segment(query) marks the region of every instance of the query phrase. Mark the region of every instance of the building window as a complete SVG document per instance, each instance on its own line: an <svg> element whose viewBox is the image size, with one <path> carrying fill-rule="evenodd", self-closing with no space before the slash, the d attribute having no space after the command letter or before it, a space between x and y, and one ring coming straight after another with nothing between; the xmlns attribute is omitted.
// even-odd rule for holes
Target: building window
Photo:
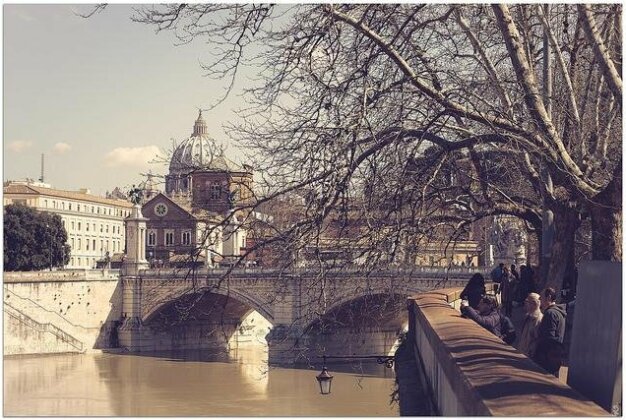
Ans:
<svg viewBox="0 0 626 420"><path fill-rule="evenodd" d="M95 207L93 206L91 206L91 212L94 213L95 213Z"/></svg>
<svg viewBox="0 0 626 420"><path fill-rule="evenodd" d="M104 249L104 241L102 240L100 240L100 251L101 253Z"/></svg>
<svg viewBox="0 0 626 420"><path fill-rule="evenodd" d="M46 207L47 209L48 205L48 200L44 200L44 207Z"/></svg>
<svg viewBox="0 0 626 420"><path fill-rule="evenodd" d="M86 231L89 231L89 223L86 223Z"/></svg>
<svg viewBox="0 0 626 420"><path fill-rule="evenodd" d="M68 208L71 212L72 208L72 204L71 201L68 205Z"/></svg>
<svg viewBox="0 0 626 420"><path fill-rule="evenodd" d="M100 224L100 231L102 234L103 230L103 224Z"/></svg>
<svg viewBox="0 0 626 420"><path fill-rule="evenodd" d="M81 222L78 222L78 231L82 230L81 229Z"/></svg>
<svg viewBox="0 0 626 420"><path fill-rule="evenodd" d="M182 232L182 244L185 245L190 245L191 243L191 231L184 231L186 232Z"/></svg>
<svg viewBox="0 0 626 420"><path fill-rule="evenodd" d="M74 250L75 248L75 238L71 238L71 249Z"/></svg>
<svg viewBox="0 0 626 420"><path fill-rule="evenodd" d="M172 230L169 230L165 231L165 244L166 246L170 246L174 245L174 231Z"/></svg>
<svg viewBox="0 0 626 420"><path fill-rule="evenodd" d="M90 249L90 243L88 239L86 241L86 250L89 251Z"/></svg>
<svg viewBox="0 0 626 420"><path fill-rule="evenodd" d="M66 226L65 221L66 220L62 220L62 223L64 230Z"/></svg>
<svg viewBox="0 0 626 420"><path fill-rule="evenodd" d="M148 232L147 241L148 246L155 246L156 244L156 232L152 230L151 230Z"/></svg>
<svg viewBox="0 0 626 420"><path fill-rule="evenodd" d="M210 188L210 198L213 199L219 199L221 195L221 186L216 184L212 184Z"/></svg>
<svg viewBox="0 0 626 420"><path fill-rule="evenodd" d="M79 256L77 259L77 265L80 266L81 264L81 259Z"/></svg>
<svg viewBox="0 0 626 420"><path fill-rule="evenodd" d="M79 213L81 208L80 204L77 204L77 210Z"/></svg>
<svg viewBox="0 0 626 420"><path fill-rule="evenodd" d="M75 228L75 223L73 220L71 223L71 229L74 230Z"/></svg>
<svg viewBox="0 0 626 420"><path fill-rule="evenodd" d="M94 238L92 242L93 246L94 247L92 247L95 252L96 248L96 241Z"/></svg>
<svg viewBox="0 0 626 420"><path fill-rule="evenodd" d="M96 224L94 223L92 223L93 230L95 233L96 229Z"/></svg>
<svg viewBox="0 0 626 420"><path fill-rule="evenodd" d="M241 248L245 248L246 246L246 240L245 236L242 236L241 247Z"/></svg>
<svg viewBox="0 0 626 420"><path fill-rule="evenodd" d="M109 226L107 223L106 228L106 233L109 233Z"/></svg>

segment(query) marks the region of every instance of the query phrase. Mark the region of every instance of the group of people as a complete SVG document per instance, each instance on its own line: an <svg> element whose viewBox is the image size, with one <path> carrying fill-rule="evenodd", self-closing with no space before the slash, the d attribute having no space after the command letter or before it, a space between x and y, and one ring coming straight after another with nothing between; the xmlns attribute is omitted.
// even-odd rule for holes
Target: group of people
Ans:
<svg viewBox="0 0 626 420"><path fill-rule="evenodd" d="M536 292L532 280L524 282L520 278L515 289L510 287L512 282L507 279L499 283L503 310L501 312L496 296L486 294L485 279L481 274L475 273L470 279L461 294L462 303L461 311L464 316L473 320L507 343L513 345L547 371L558 377L558 373L561 366L564 353L563 342L565 333L566 313L565 306L556 303L557 294L553 288L547 288L540 294ZM521 297L520 293L524 294L523 301L525 312L525 316L521 332L518 338L510 318L512 310L511 306L507 306L507 302L512 302L513 296ZM508 271L501 263L500 267L506 276ZM521 266L526 274L529 268Z"/></svg>
<svg viewBox="0 0 626 420"><path fill-rule="evenodd" d="M496 291L501 294L501 300L504 312L507 316L511 316L513 306L517 306L522 303L529 293L538 292L534 277L534 272L531 266L521 265L518 273L515 265L512 263L509 270L504 263L500 263L491 273L491 279L496 285Z"/></svg>

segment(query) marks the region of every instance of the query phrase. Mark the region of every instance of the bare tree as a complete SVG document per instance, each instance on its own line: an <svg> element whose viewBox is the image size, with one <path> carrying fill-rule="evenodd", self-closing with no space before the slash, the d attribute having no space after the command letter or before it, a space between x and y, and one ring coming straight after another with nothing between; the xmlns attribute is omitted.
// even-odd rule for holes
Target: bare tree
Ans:
<svg viewBox="0 0 626 420"><path fill-rule="evenodd" d="M257 168L267 174L269 195L300 190L309 194L306 213L308 221L321 227L330 214L340 210L347 197L363 202L362 187L375 179L385 183L378 169L388 164L401 166L423 154L426 144L438 146L441 163L457 152L474 162L472 182L464 200L432 200L432 194L409 196L396 210L402 223L372 223L388 219L388 213L369 211L361 215L371 225L384 226L384 232L403 236L408 226L434 220L423 207L437 203L439 217L475 219L494 214L515 214L536 224L541 203L555 213L555 234L549 283L558 287L565 269L566 255L573 255L573 238L581 219L591 218L594 259L621 260L621 5L553 5L548 15L541 6L519 5L334 5L291 6L247 5L172 5L141 8L134 19L162 30L173 30L182 42L202 36L212 45L217 59L205 67L211 76L234 78L241 65L255 65L262 82L248 89L251 106L241 111L246 122L232 130L251 152ZM495 184L480 167L495 154L530 186L523 198L508 186ZM555 88L547 101L539 74L545 59L553 69L550 80ZM417 188L409 177L397 181L404 190ZM550 42L552 55L542 54L544 36ZM405 213L417 201L420 212ZM552 186L539 173L547 170ZM424 192L435 184L422 185Z"/></svg>
<svg viewBox="0 0 626 420"><path fill-rule="evenodd" d="M448 247L468 237L470 223L497 215L512 215L525 221L530 232L541 233L543 210L553 211L555 232L549 270L543 283L558 288L575 261L575 239L580 225L590 226L591 250L594 259L621 260L621 130L621 5L512 5L322 4L292 5L173 4L140 7L133 19L175 33L182 44L201 37L216 58L203 66L209 76L231 81L217 102L229 93L241 67L254 68L259 76L246 90L247 106L240 110L241 123L230 127L230 134L241 143L257 173L263 174L254 198L234 208L231 214L266 209L275 219L249 220L258 240L247 253L280 252L287 268L305 257L320 268L319 287L307 292L324 294L324 269L340 261L357 261L364 267L411 262L428 244L445 238ZM336 315L330 324L347 322L346 313ZM328 257L328 249L341 249L341 257ZM356 311L366 312L361 305L354 305ZM376 302L382 308L395 306Z"/></svg>

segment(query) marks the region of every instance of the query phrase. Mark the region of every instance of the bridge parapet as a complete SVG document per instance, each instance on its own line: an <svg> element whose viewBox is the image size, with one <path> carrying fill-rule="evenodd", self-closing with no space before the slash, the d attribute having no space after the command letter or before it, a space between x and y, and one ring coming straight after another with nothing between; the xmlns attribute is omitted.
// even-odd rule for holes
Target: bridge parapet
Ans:
<svg viewBox="0 0 626 420"><path fill-rule="evenodd" d="M62 281L87 281L92 280L96 281L109 280L117 280L120 276L119 270L89 270L83 269L81 270L66 270L44 271L22 272L3 272L3 279L4 283L18 283Z"/></svg>
<svg viewBox="0 0 626 420"><path fill-rule="evenodd" d="M484 267L452 267L448 268L425 266L399 267L389 267L373 269L368 269L356 266L328 269L323 271L310 268L296 268L285 270L271 268L249 267L231 269L223 268L201 268L193 270L182 268L175 269L171 268L146 269L140 271L143 278L186 278L190 277L201 278L240 277L317 277L323 274L334 277L353 277L357 275L368 277L395 277L399 276L406 277L416 277L468 279L475 272L487 274L488 269Z"/></svg>
<svg viewBox="0 0 626 420"><path fill-rule="evenodd" d="M453 308L460 297L461 288L449 288L421 294L409 299L409 343L413 348L421 378L437 413L444 416L562 416L572 417L609 415L604 410L537 366L523 354L505 343L471 320L460 317L458 311ZM422 415L426 413L406 412L402 415Z"/></svg>

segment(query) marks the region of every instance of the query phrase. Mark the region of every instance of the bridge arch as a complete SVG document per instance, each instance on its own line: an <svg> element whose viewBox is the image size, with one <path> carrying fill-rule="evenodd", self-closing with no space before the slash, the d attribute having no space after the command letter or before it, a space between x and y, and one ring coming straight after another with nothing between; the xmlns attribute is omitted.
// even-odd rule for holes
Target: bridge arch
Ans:
<svg viewBox="0 0 626 420"><path fill-rule="evenodd" d="M151 306L142 314L142 323L148 323L156 316L167 307L178 300L190 295L202 295L207 293L222 296L233 300L245 305L251 309L248 312L256 311L270 323L274 324L274 316L269 306L259 303L257 299L250 294L235 288L231 288L224 290L208 286L206 287L201 287L191 292L187 289L181 288L165 295L163 299L157 304Z"/></svg>
<svg viewBox="0 0 626 420"><path fill-rule="evenodd" d="M408 288L398 288L398 290L392 290L387 286L373 286L375 287L348 289L333 293L333 299L327 302L326 312L331 311L348 303L357 299L361 299L368 296L381 295L402 295L408 298L412 295L422 293L428 290L418 287Z"/></svg>

